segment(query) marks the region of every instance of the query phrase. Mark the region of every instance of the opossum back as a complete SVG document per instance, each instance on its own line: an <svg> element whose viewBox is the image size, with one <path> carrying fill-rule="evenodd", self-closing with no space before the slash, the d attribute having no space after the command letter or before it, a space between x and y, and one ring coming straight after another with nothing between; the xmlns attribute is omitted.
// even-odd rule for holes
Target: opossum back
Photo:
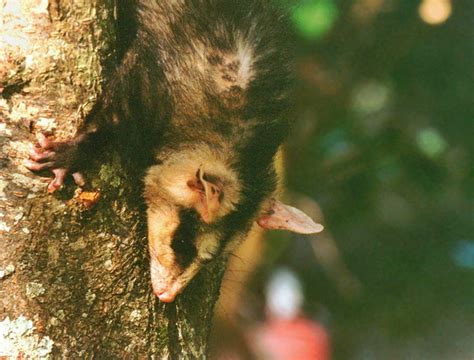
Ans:
<svg viewBox="0 0 474 360"><path fill-rule="evenodd" d="M279 122L285 128L291 106L291 92L293 73L293 63L291 59L291 38L287 19L281 10L271 5L269 1L191 0L169 1L140 1L138 9L140 38L146 53L143 58L156 63L164 73L170 92L173 112L172 117L173 127L188 138L187 130L205 129L216 132L227 139L248 138L253 134L256 125L268 126Z"/></svg>

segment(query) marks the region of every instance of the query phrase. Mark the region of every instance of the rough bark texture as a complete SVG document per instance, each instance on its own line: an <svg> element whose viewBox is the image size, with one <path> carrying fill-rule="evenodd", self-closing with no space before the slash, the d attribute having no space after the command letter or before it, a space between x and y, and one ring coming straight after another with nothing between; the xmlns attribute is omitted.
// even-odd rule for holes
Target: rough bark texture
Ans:
<svg viewBox="0 0 474 360"><path fill-rule="evenodd" d="M98 160L87 173L90 193L78 193L72 183L53 197L46 193L46 181L28 172L22 165L36 132L51 132L55 137L66 138L72 135L97 96L104 73L114 65L114 0L65 1L23 0L0 0L0 307L0 356L40 358L205 358L213 307L218 296L224 263L217 263L204 270L172 305L160 304L151 292L144 213L141 198L141 181L128 177L113 149L97 156ZM100 192L100 201L91 208L84 207L86 197Z"/></svg>

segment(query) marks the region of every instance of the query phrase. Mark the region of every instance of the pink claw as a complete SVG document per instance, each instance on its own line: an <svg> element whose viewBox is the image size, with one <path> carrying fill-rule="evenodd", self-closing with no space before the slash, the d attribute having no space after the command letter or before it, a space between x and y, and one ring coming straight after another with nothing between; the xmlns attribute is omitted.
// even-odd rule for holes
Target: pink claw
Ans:
<svg viewBox="0 0 474 360"><path fill-rule="evenodd" d="M63 186L65 177L67 173L67 169L53 169L52 171L55 176L55 178L49 183L48 188L48 192L52 193L54 192Z"/></svg>
<svg viewBox="0 0 474 360"><path fill-rule="evenodd" d="M86 182L84 177L82 173L78 172L76 172L72 174L74 180L77 185L81 187L85 186Z"/></svg>
<svg viewBox="0 0 474 360"><path fill-rule="evenodd" d="M28 160L25 160L23 163L26 168L30 170L34 171L34 167L36 163L32 161Z"/></svg>
<svg viewBox="0 0 474 360"><path fill-rule="evenodd" d="M38 132L37 137L38 142L42 148L47 149L51 147L52 146L52 142L43 134Z"/></svg>
<svg viewBox="0 0 474 360"><path fill-rule="evenodd" d="M26 160L24 163L24 166L30 170L33 171L40 171L47 167L51 165L51 163L38 163L30 160Z"/></svg>
<svg viewBox="0 0 474 360"><path fill-rule="evenodd" d="M29 155L31 156L29 157L35 161L37 161L44 160L50 158L55 155L55 152L46 150L47 151L42 151L42 150L35 147L33 147L30 151Z"/></svg>

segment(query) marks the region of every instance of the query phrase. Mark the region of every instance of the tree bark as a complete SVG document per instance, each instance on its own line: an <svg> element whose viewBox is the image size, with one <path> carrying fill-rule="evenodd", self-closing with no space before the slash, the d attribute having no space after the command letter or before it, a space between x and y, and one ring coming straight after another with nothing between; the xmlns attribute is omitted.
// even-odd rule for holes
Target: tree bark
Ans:
<svg viewBox="0 0 474 360"><path fill-rule="evenodd" d="M99 93L104 75L114 66L115 15L115 0L91 0L87 1L53 0L0 0L0 301L0 357L25 358L202 358L206 356L211 319L225 265L223 260L206 268L172 304L166 305L159 302L151 292L144 211L141 198L141 180L130 177L112 148L98 156L86 174L89 181L89 190L80 194L72 183L53 196L46 193L47 180L31 174L22 165L28 154L28 144L35 141L34 133L51 133L57 138L68 138L73 134ZM101 199L96 203L87 199L98 195Z"/></svg>

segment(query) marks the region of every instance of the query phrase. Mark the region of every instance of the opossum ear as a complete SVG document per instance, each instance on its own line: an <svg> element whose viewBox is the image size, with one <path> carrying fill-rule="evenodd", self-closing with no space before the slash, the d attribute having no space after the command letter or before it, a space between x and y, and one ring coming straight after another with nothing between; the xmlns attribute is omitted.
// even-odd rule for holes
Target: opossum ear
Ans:
<svg viewBox="0 0 474 360"><path fill-rule="evenodd" d="M196 196L194 207L205 223L211 223L215 220L221 205L222 193L222 185L217 178L207 176L201 168L197 172L195 178L188 182L188 186L195 192Z"/></svg>
<svg viewBox="0 0 474 360"><path fill-rule="evenodd" d="M272 199L269 206L256 222L263 228L268 229L275 229L286 230L297 233L308 234L318 233L324 230L323 225L316 223L307 215L299 209L286 205L274 199Z"/></svg>

